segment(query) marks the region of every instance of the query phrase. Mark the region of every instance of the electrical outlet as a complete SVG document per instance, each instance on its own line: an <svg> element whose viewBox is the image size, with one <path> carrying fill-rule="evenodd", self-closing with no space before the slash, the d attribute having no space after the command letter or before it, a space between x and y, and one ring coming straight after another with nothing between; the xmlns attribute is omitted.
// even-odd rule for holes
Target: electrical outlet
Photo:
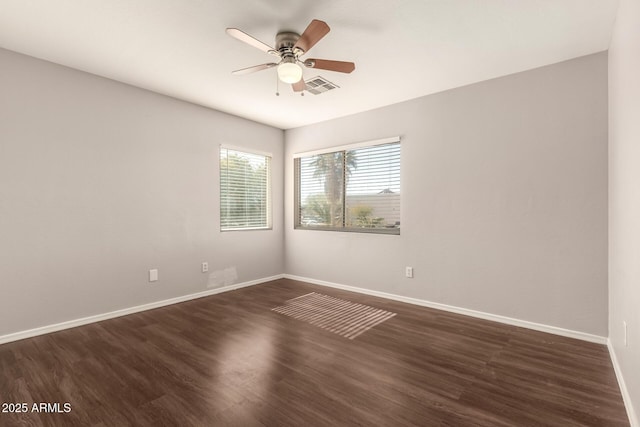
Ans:
<svg viewBox="0 0 640 427"><path fill-rule="evenodd" d="M627 347L628 343L628 337L627 326L627 322L625 321L623 321L623 330L624 346Z"/></svg>
<svg viewBox="0 0 640 427"><path fill-rule="evenodd" d="M158 270L156 269L152 269L150 270L149 271L149 282L153 282L158 281Z"/></svg>
<svg viewBox="0 0 640 427"><path fill-rule="evenodd" d="M201 269L202 273L208 272L208 262L202 262Z"/></svg>
<svg viewBox="0 0 640 427"><path fill-rule="evenodd" d="M411 267L407 266L405 269L405 276L408 278L413 278L413 267Z"/></svg>

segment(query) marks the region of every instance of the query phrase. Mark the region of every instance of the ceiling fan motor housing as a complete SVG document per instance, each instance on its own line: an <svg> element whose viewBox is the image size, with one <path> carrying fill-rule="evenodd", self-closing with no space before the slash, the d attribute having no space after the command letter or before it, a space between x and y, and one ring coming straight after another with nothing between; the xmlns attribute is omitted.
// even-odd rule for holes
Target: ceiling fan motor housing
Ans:
<svg viewBox="0 0 640 427"><path fill-rule="evenodd" d="M299 48L294 48L295 44L300 39L300 35L294 32L281 32L276 35L275 44L276 49L280 54L280 55L285 62L295 62L298 56L302 55L305 52Z"/></svg>

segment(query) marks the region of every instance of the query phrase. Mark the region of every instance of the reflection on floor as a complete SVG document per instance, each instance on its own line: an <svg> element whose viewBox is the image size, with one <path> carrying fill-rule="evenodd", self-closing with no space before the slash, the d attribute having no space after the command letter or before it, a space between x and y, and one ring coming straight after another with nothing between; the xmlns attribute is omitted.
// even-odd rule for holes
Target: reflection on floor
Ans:
<svg viewBox="0 0 640 427"><path fill-rule="evenodd" d="M286 301L284 305L271 309L274 311L309 323L350 339L353 339L375 326L396 315L395 313L317 293L313 292Z"/></svg>

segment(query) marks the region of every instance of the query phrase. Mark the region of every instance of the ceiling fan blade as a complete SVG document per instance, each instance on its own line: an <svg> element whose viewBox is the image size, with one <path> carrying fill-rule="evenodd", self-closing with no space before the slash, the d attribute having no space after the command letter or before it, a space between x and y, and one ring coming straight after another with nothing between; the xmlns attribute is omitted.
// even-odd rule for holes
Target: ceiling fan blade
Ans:
<svg viewBox="0 0 640 427"><path fill-rule="evenodd" d="M326 22L314 19L311 22L300 37L294 46L294 49L299 48L306 52L310 49L319 41L330 31L330 27L326 23Z"/></svg>
<svg viewBox="0 0 640 427"><path fill-rule="evenodd" d="M302 92L306 87L306 83L305 83L303 78L302 78L297 82L292 84L292 87L295 92Z"/></svg>
<svg viewBox="0 0 640 427"><path fill-rule="evenodd" d="M279 64L273 63L265 63L267 64L263 64L245 68L233 71L232 72L233 75L244 75L259 71L277 66Z"/></svg>
<svg viewBox="0 0 640 427"><path fill-rule="evenodd" d="M314 68L327 70L345 73L351 73L355 68L355 64L352 62L336 61L332 60L316 59L308 59L304 61L304 65L309 68Z"/></svg>
<svg viewBox="0 0 640 427"><path fill-rule="evenodd" d="M277 54L277 52L271 47L253 37L246 33L236 28L227 28L226 31L227 34L243 42L261 50L267 53Z"/></svg>

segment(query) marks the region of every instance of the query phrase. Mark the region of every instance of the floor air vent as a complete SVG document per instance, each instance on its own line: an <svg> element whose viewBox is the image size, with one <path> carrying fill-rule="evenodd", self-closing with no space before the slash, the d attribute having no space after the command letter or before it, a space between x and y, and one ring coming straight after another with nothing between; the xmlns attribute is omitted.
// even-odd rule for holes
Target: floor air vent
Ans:
<svg viewBox="0 0 640 427"><path fill-rule="evenodd" d="M313 292L288 300L281 306L273 308L272 311L306 322L350 339L354 339L361 334L396 315L395 313Z"/></svg>
<svg viewBox="0 0 640 427"><path fill-rule="evenodd" d="M318 76L311 79L305 81L307 91L315 95L318 95L325 92L335 89L339 88L339 86L335 85L322 77Z"/></svg>

